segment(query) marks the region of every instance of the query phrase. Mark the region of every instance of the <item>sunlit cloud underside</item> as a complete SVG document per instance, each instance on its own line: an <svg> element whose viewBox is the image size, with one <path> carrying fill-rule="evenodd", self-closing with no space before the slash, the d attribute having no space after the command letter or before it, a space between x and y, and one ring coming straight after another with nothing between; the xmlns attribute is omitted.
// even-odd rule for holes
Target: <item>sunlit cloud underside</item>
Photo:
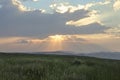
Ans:
<svg viewBox="0 0 120 80"><path fill-rule="evenodd" d="M93 1L89 0L75 0L77 1L71 0L12 0L6 1L2 0L1 2L0 0L0 12L3 14L0 14L1 19L0 26L0 51L12 51L10 52L17 51L26 51L30 52L45 51L64 51L85 52L106 52L110 51L115 52L120 52L119 47L120 49L120 22L119 24L120 18L120 0L100 0L102 1L96 0ZM4 14L5 16L1 15Z"/></svg>
<svg viewBox="0 0 120 80"><path fill-rule="evenodd" d="M83 52L98 52L102 50L107 51L119 51L119 47L120 43L119 42L120 38L118 38L113 35L99 34L94 35L96 34L93 35L56 35L50 36L46 38L42 39L36 38L20 37L1 38L0 40L0 42L1 40L0 45L2 45L1 49L6 50L8 47L8 51L12 51L14 49L17 51L33 51L33 52L36 51L66 51ZM114 47L114 48L112 47L113 45ZM6 46L7 44L7 48Z"/></svg>

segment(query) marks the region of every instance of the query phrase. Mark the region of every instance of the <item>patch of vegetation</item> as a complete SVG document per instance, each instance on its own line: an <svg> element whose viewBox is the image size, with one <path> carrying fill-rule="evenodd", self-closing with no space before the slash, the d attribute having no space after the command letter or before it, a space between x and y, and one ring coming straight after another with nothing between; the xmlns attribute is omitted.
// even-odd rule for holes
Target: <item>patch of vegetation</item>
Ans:
<svg viewBox="0 0 120 80"><path fill-rule="evenodd" d="M120 61L114 60L102 59L87 57L70 56L66 56L48 55L42 55L34 54L36 55L30 54L9 54L1 53L0 56L0 80L120 80Z"/></svg>

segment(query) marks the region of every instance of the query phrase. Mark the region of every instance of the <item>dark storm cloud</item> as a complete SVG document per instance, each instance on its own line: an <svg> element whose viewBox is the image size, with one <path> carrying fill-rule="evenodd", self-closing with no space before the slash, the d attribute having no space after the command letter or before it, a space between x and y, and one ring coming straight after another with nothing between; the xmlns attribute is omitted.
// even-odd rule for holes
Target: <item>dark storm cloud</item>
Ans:
<svg viewBox="0 0 120 80"><path fill-rule="evenodd" d="M103 33L106 28L104 26L100 26L102 25L96 23L89 25L81 27L79 27L69 26L65 25L66 21L73 20L78 20L78 19L86 17L86 15L88 12L89 11L81 10L77 11L73 13L69 13L61 14L57 13L51 14L44 14L39 12L41 11L33 11L25 12L19 11L17 7L13 5L12 4L10 0L2 0L0 3L1 4L4 6L0 9L0 37L15 36L28 36L41 37L39 38L45 37L50 35L59 34L90 34L99 33Z"/></svg>

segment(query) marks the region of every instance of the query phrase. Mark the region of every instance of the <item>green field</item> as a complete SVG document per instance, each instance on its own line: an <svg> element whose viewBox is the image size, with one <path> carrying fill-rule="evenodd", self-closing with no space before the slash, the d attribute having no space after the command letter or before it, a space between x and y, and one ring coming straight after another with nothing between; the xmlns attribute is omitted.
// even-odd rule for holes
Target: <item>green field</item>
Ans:
<svg viewBox="0 0 120 80"><path fill-rule="evenodd" d="M0 56L0 80L120 80L120 61L116 60L101 59L89 57L68 56L52 55L47 55L29 54L7 54L1 53Z"/></svg>

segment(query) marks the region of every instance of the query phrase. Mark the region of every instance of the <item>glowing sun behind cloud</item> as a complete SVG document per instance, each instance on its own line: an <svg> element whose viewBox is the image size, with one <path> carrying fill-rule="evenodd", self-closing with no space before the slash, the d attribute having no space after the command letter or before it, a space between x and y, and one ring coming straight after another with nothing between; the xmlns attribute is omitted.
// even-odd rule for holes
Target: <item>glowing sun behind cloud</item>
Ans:
<svg viewBox="0 0 120 80"><path fill-rule="evenodd" d="M56 35L52 36L49 36L50 39L56 42L62 42L64 39L65 38L61 35Z"/></svg>
<svg viewBox="0 0 120 80"><path fill-rule="evenodd" d="M62 45L63 47L63 43L65 39L66 38L62 35L52 35L54 36L49 36L48 39L48 44L47 51L55 51L62 50L63 49Z"/></svg>

